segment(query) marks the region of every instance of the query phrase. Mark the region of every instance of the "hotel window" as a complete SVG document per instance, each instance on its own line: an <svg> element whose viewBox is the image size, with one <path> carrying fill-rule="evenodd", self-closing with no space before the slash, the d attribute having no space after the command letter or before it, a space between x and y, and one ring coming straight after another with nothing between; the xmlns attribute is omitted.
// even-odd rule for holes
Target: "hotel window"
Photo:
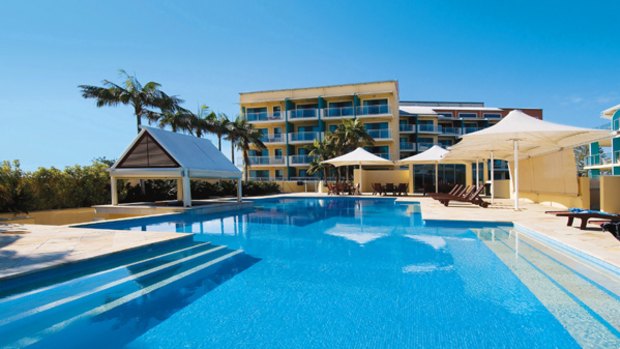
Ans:
<svg viewBox="0 0 620 349"><path fill-rule="evenodd" d="M283 177L283 171L281 170L275 170L275 178L278 179L282 179Z"/></svg>
<svg viewBox="0 0 620 349"><path fill-rule="evenodd" d="M363 107L360 113L368 115L379 114L388 114L388 99L373 99L371 100L363 100Z"/></svg>
<svg viewBox="0 0 620 349"><path fill-rule="evenodd" d="M267 108L265 107L261 107L259 108L247 108L246 111L246 119L249 121L258 121L267 120Z"/></svg>
<svg viewBox="0 0 620 349"><path fill-rule="evenodd" d="M501 118L501 114L497 113L484 113L483 116L484 118L497 119Z"/></svg>
<svg viewBox="0 0 620 349"><path fill-rule="evenodd" d="M312 117L316 117L317 115L317 104L298 104L296 106L292 116L297 118Z"/></svg>
<svg viewBox="0 0 620 349"><path fill-rule="evenodd" d="M282 150L283 149L275 149L274 152L275 158L282 158L283 153Z"/></svg>
<svg viewBox="0 0 620 349"><path fill-rule="evenodd" d="M437 115L441 117L449 118L453 118L453 113L451 112L438 112Z"/></svg>
<svg viewBox="0 0 620 349"><path fill-rule="evenodd" d="M299 177L307 177L307 170L303 169L300 169L299 172Z"/></svg>
<svg viewBox="0 0 620 349"><path fill-rule="evenodd" d="M438 141L439 145L440 145L445 148L453 145L453 141L451 140L441 140L441 139Z"/></svg>
<svg viewBox="0 0 620 349"><path fill-rule="evenodd" d="M459 113L459 118L477 118L478 116L478 114L476 113Z"/></svg>
<svg viewBox="0 0 620 349"><path fill-rule="evenodd" d="M273 109L273 117L277 119L280 118L281 114L281 107L279 106L274 106Z"/></svg>
<svg viewBox="0 0 620 349"><path fill-rule="evenodd" d="M326 115L327 117L350 116L354 115L353 108L353 101L345 101L343 102L329 102L327 111Z"/></svg>

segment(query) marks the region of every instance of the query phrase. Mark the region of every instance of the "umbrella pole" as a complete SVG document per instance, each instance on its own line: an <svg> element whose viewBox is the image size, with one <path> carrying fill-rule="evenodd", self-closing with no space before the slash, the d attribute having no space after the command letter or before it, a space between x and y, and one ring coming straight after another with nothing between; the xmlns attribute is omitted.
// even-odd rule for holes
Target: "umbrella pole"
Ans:
<svg viewBox="0 0 620 349"><path fill-rule="evenodd" d="M514 208L515 210L519 210L519 181L518 166L519 168L518 161L518 153L519 149L518 140L513 140L514 152L513 157L514 155L514 173Z"/></svg>
<svg viewBox="0 0 620 349"><path fill-rule="evenodd" d="M359 162L360 176L360 196L362 193L363 183L363 179L362 166L361 161Z"/></svg>
<svg viewBox="0 0 620 349"><path fill-rule="evenodd" d="M494 204L494 154L495 153L491 152L491 178L490 182L491 182L490 188L491 194L491 204Z"/></svg>
<svg viewBox="0 0 620 349"><path fill-rule="evenodd" d="M476 159L476 190L478 190L478 186L480 185L480 170L479 165L478 167L479 161L477 157Z"/></svg>
<svg viewBox="0 0 620 349"><path fill-rule="evenodd" d="M439 183L438 174L438 162L435 162L435 192L438 193L438 181Z"/></svg>

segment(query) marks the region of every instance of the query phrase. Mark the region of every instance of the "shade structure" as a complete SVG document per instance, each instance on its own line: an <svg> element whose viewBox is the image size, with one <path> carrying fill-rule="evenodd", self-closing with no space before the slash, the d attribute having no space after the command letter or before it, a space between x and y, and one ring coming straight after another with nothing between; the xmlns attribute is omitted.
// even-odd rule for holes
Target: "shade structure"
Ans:
<svg viewBox="0 0 620 349"><path fill-rule="evenodd" d="M576 127L544 121L528 115L518 110L514 110L496 124L483 130L463 135L461 141L451 148L449 153L445 155L445 160L459 160L489 158L492 154L494 158L514 162L514 207L518 210L518 163L519 159L534 157L589 143L609 137L609 131Z"/></svg>
<svg viewBox="0 0 620 349"><path fill-rule="evenodd" d="M435 192L438 192L438 164L449 152L443 148L435 144L434 146L425 151L415 155L399 160L397 164L405 165L414 164L435 164Z"/></svg>
<svg viewBox="0 0 620 349"><path fill-rule="evenodd" d="M360 170L360 191L363 186L363 178L361 170L363 165L389 166L394 164L393 162L371 153L364 149L360 147L348 153L328 160L322 161L322 163L326 164L330 164L336 167L345 166L359 166Z"/></svg>

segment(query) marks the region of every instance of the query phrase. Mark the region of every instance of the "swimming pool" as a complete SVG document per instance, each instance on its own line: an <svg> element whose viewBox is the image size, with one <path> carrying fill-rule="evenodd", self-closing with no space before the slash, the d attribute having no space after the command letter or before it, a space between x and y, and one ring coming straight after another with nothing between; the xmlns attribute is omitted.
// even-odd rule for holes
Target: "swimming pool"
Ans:
<svg viewBox="0 0 620 349"><path fill-rule="evenodd" d="M87 273L69 276L24 292L6 292L0 302L0 346L127 348L172 348L185 347L222 348L564 348L588 347L615 348L620 347L620 298L615 290L603 285L601 278L614 278L607 274L566 264L541 245L517 234L508 223L422 221L419 205L385 199L325 198L259 199L251 209L208 215L191 213L100 223L89 226L110 229L194 232L193 240L146 253L141 258L116 256Z"/></svg>

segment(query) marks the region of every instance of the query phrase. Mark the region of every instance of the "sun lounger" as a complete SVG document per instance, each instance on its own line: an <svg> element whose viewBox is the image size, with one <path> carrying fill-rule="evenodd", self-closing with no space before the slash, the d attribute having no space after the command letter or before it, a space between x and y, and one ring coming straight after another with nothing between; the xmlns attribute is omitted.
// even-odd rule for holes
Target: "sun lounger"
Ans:
<svg viewBox="0 0 620 349"><path fill-rule="evenodd" d="M372 183L372 187L373 191L372 195L384 195L384 191L383 186L379 183Z"/></svg>
<svg viewBox="0 0 620 349"><path fill-rule="evenodd" d="M485 208L489 206L489 203L483 200L479 195L484 190L484 186L480 186L480 187L464 197L454 196L453 197L447 196L438 200L445 206L449 205L450 201L465 202L471 203Z"/></svg>
<svg viewBox="0 0 620 349"><path fill-rule="evenodd" d="M406 196L408 191L408 183L400 183L397 188L398 195L401 196Z"/></svg>
<svg viewBox="0 0 620 349"><path fill-rule="evenodd" d="M620 240L620 222L608 222L601 224L602 231L606 231L612 234L616 239Z"/></svg>
<svg viewBox="0 0 620 349"><path fill-rule="evenodd" d="M385 186L384 192L387 196L387 193L392 193L390 194L395 195L396 191L396 189L393 183L387 183Z"/></svg>
<svg viewBox="0 0 620 349"><path fill-rule="evenodd" d="M568 212L556 213L555 215L559 217L568 217L567 226L572 226L575 218L581 219L580 229L583 230L587 228L588 221L593 218L609 220L611 222L620 222L620 215L616 214L606 213L601 211L589 210L583 210L579 212Z"/></svg>
<svg viewBox="0 0 620 349"><path fill-rule="evenodd" d="M443 193L434 193L431 197L436 200L440 201L449 198L457 197L460 198L465 198L475 190L475 186L471 185L469 186L464 187L461 189L456 191L455 194Z"/></svg>
<svg viewBox="0 0 620 349"><path fill-rule="evenodd" d="M462 191L464 188L464 186L460 184L456 184L448 193L430 193L429 196L432 197L439 195L446 195L444 194L451 195L457 195L460 193L462 193Z"/></svg>

